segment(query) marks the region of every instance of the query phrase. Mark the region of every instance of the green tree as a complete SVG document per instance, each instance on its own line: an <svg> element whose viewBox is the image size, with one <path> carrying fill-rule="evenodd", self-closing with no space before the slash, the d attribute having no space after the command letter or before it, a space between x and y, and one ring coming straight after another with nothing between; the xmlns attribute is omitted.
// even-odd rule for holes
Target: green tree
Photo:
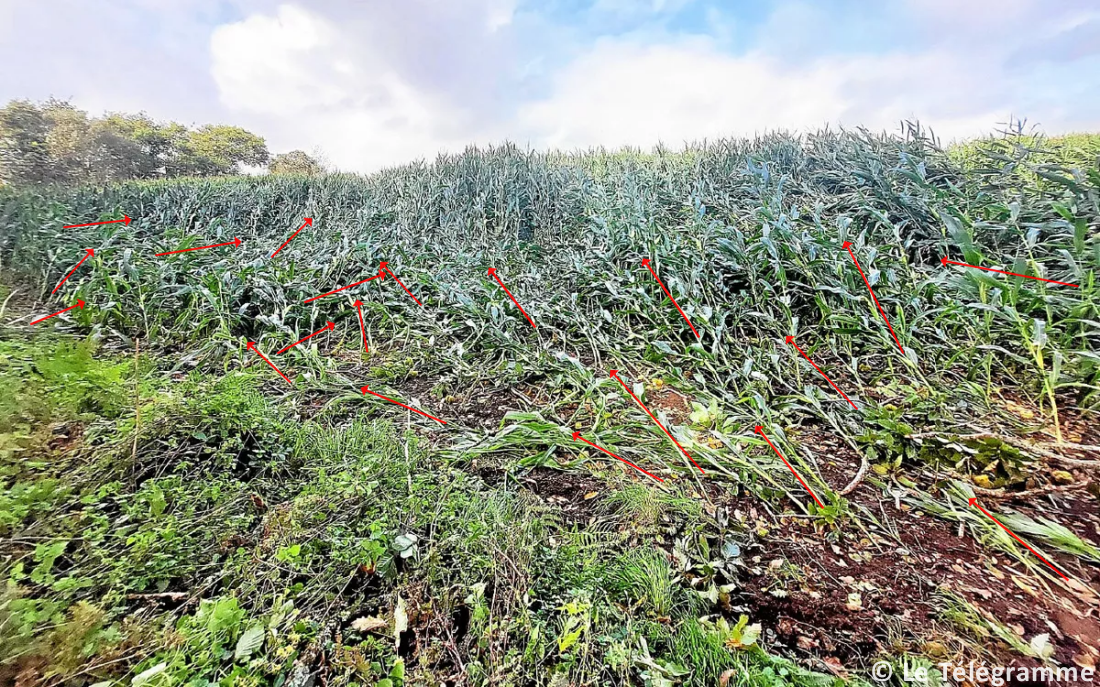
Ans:
<svg viewBox="0 0 1100 687"><path fill-rule="evenodd" d="M324 166L320 161L301 150L295 150L287 153L276 155L269 166L269 172L273 174L296 175L304 175L311 176L321 174L326 171Z"/></svg>
<svg viewBox="0 0 1100 687"><path fill-rule="evenodd" d="M39 183L53 180L53 170L47 140L50 129L49 121L41 109L28 100L13 100L0 111L0 181L7 184L24 182Z"/></svg>
<svg viewBox="0 0 1100 687"><path fill-rule="evenodd" d="M88 165L85 179L89 181L106 182L153 177L157 175L157 160L151 157L139 142L119 131L107 120L96 120L90 125L88 145Z"/></svg>
<svg viewBox="0 0 1100 687"><path fill-rule="evenodd" d="M133 166L137 177L176 176L174 168L181 149L189 134L186 127L177 123L158 124L144 113L136 114L112 113L102 119L103 133L109 132L133 142L139 149L143 159L140 164Z"/></svg>
<svg viewBox="0 0 1100 687"><path fill-rule="evenodd" d="M227 125L208 125L190 133L182 144L178 160L180 173L201 176L229 174L242 171L243 165L256 166L266 165L270 157L264 139L241 128Z"/></svg>
<svg viewBox="0 0 1100 687"><path fill-rule="evenodd" d="M99 118L89 118L87 113L64 101L52 100L39 104L24 100L13 100L0 111L0 183L20 184L52 182L73 183L103 183L128 179L170 177L185 175L211 176L241 172L243 166L260 167L268 162L269 154L263 139L241 128L223 125L209 125L193 131L176 122L159 123L144 114L111 113Z"/></svg>
<svg viewBox="0 0 1100 687"><path fill-rule="evenodd" d="M86 113L63 101L51 100L40 107L50 127L46 138L51 167L50 175L53 180L65 182L108 182L136 178L147 178L155 175L157 170L156 159L143 144L141 133L127 122L134 121L156 127L145 115L109 115L103 118L89 120Z"/></svg>
<svg viewBox="0 0 1100 687"><path fill-rule="evenodd" d="M46 149L51 167L50 176L56 181L76 181L87 177L90 161L90 124L86 112L77 109L69 103L51 99L40 108L48 127L46 135Z"/></svg>

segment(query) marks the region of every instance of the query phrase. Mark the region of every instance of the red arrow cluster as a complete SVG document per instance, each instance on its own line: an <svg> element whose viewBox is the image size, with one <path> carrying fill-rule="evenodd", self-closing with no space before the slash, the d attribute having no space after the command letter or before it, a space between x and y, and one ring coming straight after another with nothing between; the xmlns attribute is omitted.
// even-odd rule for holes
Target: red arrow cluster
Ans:
<svg viewBox="0 0 1100 687"><path fill-rule="evenodd" d="M387 272L418 305L423 305L383 261L376 275L305 300L309 303L376 279L383 280ZM617 369L609 373L700 472L705 472L618 375ZM851 248L851 242L846 241L842 244L853 260L877 308L899 349L904 354L901 344ZM977 503L976 498L969 498L969 504L977 508L1017 541L1063 578L1068 580L1067 576L1038 553ZM808 485L758 425L755 429L784 463L821 509L824 505ZM1077 288L1079 285L952 261L943 256L940 263L945 266L951 264ZM631 462L586 439L578 432L574 432L572 437L629 466L658 482L663 480ZM642 262L674 305L697 338L701 340L701 336L646 258ZM798 351L854 409L858 409L851 400L795 342L792 336L786 336L786 342L792 344ZM420 410L372 391L364 384L361 391L402 407L445 425L445 421ZM496 281L532 326L537 329L536 324L505 285L494 268L488 268L488 275ZM232 245L239 248L241 240L235 237L233 241L165 252L155 254L161 256ZM335 325L329 320L324 327L279 350L280 354L326 331L334 331ZM312 226L313 219L307 216L302 223L270 257L275 258L306 226ZM95 255L94 250L89 248L86 253L52 290L54 294L87 259ZM250 341L246 345L292 386L292 381L260 351L255 343ZM354 302L360 326L364 350L368 350L361 299ZM124 214L123 219L70 225L63 228L75 228L118 223L128 224L133 220ZM76 304L32 321L34 325L85 305L84 300L78 300Z"/></svg>
<svg viewBox="0 0 1100 687"><path fill-rule="evenodd" d="M312 302L376 279L383 280L387 272L418 305L423 305L400 280L388 266L388 262L384 261L380 263L378 274L323 294L306 299L304 303Z"/></svg>
<svg viewBox="0 0 1100 687"><path fill-rule="evenodd" d="M93 249L85 249L86 254L65 276L54 288L51 292L51 294L55 293L76 271L87 259L95 254ZM76 228L103 225L115 223L122 223L128 226L132 219L124 214L123 219L70 225L64 225L63 228ZM77 304L46 317L31 322L32 325L60 314L74 308L83 308L84 304L84 300L78 300Z"/></svg>
<svg viewBox="0 0 1100 687"><path fill-rule="evenodd" d="M344 291L373 280L384 280L387 272L418 305L423 305L400 280L388 265L388 261L382 261L379 266L378 273L372 276L322 294L305 299L302 303L309 303ZM276 353L281 354L292 348L325 331L334 331L334 322L328 321L326 326L294 343L287 346ZM357 299L354 303L361 332L364 351L368 350L361 300ZM274 257L306 226L312 226L312 219L307 217L303 225L289 237L279 249L275 251ZM370 392L363 386L364 393L370 393L377 396L374 392Z"/></svg>

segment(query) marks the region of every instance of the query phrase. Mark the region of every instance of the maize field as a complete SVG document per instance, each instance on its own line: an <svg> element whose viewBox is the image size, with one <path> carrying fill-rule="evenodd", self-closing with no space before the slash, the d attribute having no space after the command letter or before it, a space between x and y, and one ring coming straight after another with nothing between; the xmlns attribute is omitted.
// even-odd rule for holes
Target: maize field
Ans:
<svg viewBox="0 0 1100 687"><path fill-rule="evenodd" d="M468 151L373 174L176 180L95 187L0 189L0 393L0 573L8 584L0 610L0 682L29 675L45 684L241 684L702 685L867 684L877 660L901 670L974 660L1085 668L1100 658L1100 413L1100 154L1092 143L1004 134L946 150L916 124L895 135L843 130L702 142L679 150L535 152L509 145ZM383 261L416 301L389 276L304 302L376 274ZM444 425L360 391L370 390L446 421ZM30 321L81 300L87 304L40 325ZM156 255L240 238L240 245ZM288 377L289 385L247 346L251 343ZM95 254L51 293L89 247ZM660 478L652 481L587 442ZM493 268L536 328L490 275ZM307 216L313 222L271 257ZM62 228L129 216L132 222ZM333 322L334 328L275 354Z"/></svg>

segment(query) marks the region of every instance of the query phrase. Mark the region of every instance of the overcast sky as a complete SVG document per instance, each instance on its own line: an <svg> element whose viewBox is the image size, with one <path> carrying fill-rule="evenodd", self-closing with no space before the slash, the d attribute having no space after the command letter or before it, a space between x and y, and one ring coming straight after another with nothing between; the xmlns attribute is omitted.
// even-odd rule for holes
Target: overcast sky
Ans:
<svg viewBox="0 0 1100 687"><path fill-rule="evenodd" d="M783 129L807 130L829 125L896 131L902 119L918 118L946 140L992 132L1011 118L1023 118L1047 133L1100 129L1100 0L317 0L294 2L259 0L0 0L0 99L63 97L92 113L145 111L157 119L241 125L265 137L272 152L318 148L341 170L368 171L449 150L508 139L536 147L651 146L659 141L676 148L686 141Z"/></svg>

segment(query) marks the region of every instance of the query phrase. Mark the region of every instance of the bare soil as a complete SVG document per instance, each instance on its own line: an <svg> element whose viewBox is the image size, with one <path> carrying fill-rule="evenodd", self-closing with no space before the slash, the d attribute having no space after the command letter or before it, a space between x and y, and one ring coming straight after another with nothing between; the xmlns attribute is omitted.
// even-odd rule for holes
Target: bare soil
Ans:
<svg viewBox="0 0 1100 687"><path fill-rule="evenodd" d="M521 479L521 483L548 503L554 504L560 508L565 521L569 523L586 523L597 514L600 498L607 489L601 481L586 475L543 467L536 467Z"/></svg>
<svg viewBox="0 0 1100 687"><path fill-rule="evenodd" d="M655 413L659 411L664 411L669 419L675 424L682 425L689 423L689 416L693 409L689 401L683 394L671 389L666 388L658 390L651 390L647 392L650 404Z"/></svg>
<svg viewBox="0 0 1100 687"><path fill-rule="evenodd" d="M1039 665L998 640L977 636L943 617L940 610L950 594L972 603L984 617L1008 627L1025 644L1038 634L1049 634L1054 659L1063 665L1093 665L1098 661L1100 640L1100 567L1083 565L1068 556L1051 554L1055 562L1077 579L1067 586L1051 576L1038 577L1007 557L995 553L949 522L921 513L865 481L847 498L865 530L849 527L818 529L789 510L769 519L760 501L750 496L737 497L724 504L735 516L753 526L764 525L769 532L746 554L753 560L736 601L748 607L750 617L764 624L776 644L807 660L823 659L830 670L864 667L868 659L883 651L903 649L932 655L935 660L964 664L973 657L974 645L983 646L994 665ZM840 438L821 428L804 428L798 439L817 456L822 478L836 490L847 484L857 472L861 459ZM1097 500L1089 494L1051 499L1040 508L1042 515L1071 529L1079 536L1094 543L1100 540Z"/></svg>

